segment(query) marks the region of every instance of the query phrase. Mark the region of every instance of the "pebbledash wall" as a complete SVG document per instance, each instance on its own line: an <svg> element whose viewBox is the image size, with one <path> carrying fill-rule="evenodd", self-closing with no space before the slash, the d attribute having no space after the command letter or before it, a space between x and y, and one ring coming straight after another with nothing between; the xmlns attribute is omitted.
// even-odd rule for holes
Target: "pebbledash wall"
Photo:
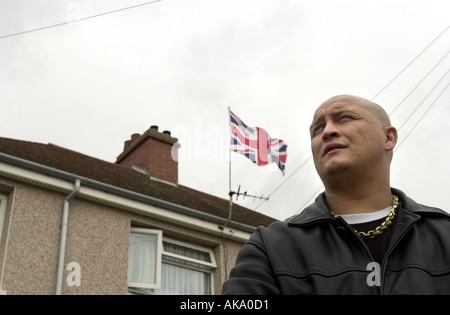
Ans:
<svg viewBox="0 0 450 315"><path fill-rule="evenodd" d="M220 294L222 284L235 262L236 254L258 224L268 225L275 220L238 206L238 211L244 218L249 216L256 224L250 224L237 219L227 220L227 201L183 188L168 181L177 179L177 170L170 173L167 182L158 183L163 189L186 190L200 200L211 200L217 203L212 209L220 209L220 213L190 206L189 200L185 203L160 199L110 184L92 178L36 162L40 157L34 158L31 153L22 153L21 146L28 143L16 145L18 141L1 138L0 157L0 219L1 232L0 253L0 294L55 294L60 281L61 294L127 294L129 290L128 268L131 228L144 228L162 231L163 237L211 249L216 265L212 270L212 294ZM61 253L63 212L65 200L70 194L75 195L68 203L67 233L63 258L63 276L58 278L58 270L61 266ZM116 164L106 166L128 173L132 162L123 167ZM65 150L72 154L69 150L42 145L42 152L34 153L38 156L49 149ZM151 135L145 133L139 141L145 143ZM76 194L76 179L81 184ZM148 166L140 164L140 171ZM131 148L126 143L124 152ZM134 177L142 175L132 171ZM187 193L183 191L181 195L185 199ZM75 159L81 159L74 151ZM225 228L218 228L226 222ZM23 158L29 154L30 159ZM91 160L97 163L107 163ZM125 158L121 155L118 160Z"/></svg>

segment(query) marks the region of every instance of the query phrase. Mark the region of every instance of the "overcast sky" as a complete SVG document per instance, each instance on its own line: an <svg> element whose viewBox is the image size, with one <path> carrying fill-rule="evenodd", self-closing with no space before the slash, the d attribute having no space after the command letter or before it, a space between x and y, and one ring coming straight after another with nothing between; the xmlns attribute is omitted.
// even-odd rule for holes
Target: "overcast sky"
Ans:
<svg viewBox="0 0 450 315"><path fill-rule="evenodd" d="M168 130L180 141L179 184L227 199L229 187L229 152L228 107L248 125L266 129L271 137L283 139L289 145L285 177L275 165L259 167L237 153L231 153L231 190L241 189L249 194L270 196L269 201L263 202L247 198L236 203L278 219L284 219L299 212L324 189L311 160L309 126L316 107L335 94L352 94L373 100L385 108L400 134L392 165L391 185L402 190L418 202L450 210L447 194L450 186L450 91L449 87L450 49L450 1L446 0L327 0L287 1L283 0L163 0L144 5L145 1L118 0L72 1L50 0L0 0L0 102L2 110L0 136L42 143L51 143L111 162L122 152L124 142L134 133L143 133L152 125L158 125L160 131Z"/></svg>

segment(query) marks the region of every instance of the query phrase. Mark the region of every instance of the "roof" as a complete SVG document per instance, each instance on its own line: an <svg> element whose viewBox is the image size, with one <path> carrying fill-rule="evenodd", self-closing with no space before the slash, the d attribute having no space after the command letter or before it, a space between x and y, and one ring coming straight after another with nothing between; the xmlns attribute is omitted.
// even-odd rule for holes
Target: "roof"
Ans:
<svg viewBox="0 0 450 315"><path fill-rule="evenodd" d="M70 173L124 189L186 207L219 217L227 219L229 214L229 201L182 185L173 186L162 182L152 180L147 176L124 166L109 162L96 158L52 144L44 144L0 137L0 152L49 167ZM233 203L232 221L256 227L260 225L266 226L278 220Z"/></svg>

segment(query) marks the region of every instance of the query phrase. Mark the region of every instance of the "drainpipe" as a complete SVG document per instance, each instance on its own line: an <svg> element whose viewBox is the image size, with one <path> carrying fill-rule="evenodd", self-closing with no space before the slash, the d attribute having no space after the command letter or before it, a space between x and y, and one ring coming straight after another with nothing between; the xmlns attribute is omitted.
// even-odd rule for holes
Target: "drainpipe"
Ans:
<svg viewBox="0 0 450 315"><path fill-rule="evenodd" d="M69 209L69 204L72 199L79 193L80 189L80 181L78 178L75 182L75 186L73 191L64 199L63 218L62 217L61 233L60 250L59 255L58 270L56 288L56 295L61 295L62 290L64 267L64 263L66 247L67 229Z"/></svg>

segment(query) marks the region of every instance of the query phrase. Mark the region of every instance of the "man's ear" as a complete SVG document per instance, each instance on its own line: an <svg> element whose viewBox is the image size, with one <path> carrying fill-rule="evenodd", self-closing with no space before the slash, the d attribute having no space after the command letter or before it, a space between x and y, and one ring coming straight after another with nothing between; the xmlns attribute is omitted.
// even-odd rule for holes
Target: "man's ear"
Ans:
<svg viewBox="0 0 450 315"><path fill-rule="evenodd" d="M387 126L389 127L385 127L385 134L386 138L385 145L385 150L388 151L392 151L397 143L398 137L397 129L396 128L392 126Z"/></svg>

